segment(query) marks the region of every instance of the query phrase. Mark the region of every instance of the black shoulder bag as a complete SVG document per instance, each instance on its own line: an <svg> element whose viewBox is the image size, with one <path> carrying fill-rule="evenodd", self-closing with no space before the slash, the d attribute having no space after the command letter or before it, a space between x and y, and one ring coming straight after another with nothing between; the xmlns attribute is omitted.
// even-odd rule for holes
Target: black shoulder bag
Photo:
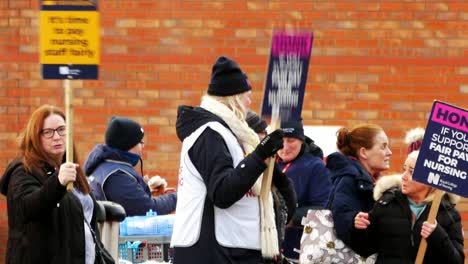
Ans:
<svg viewBox="0 0 468 264"><path fill-rule="evenodd" d="M112 256L107 250L102 243L101 240L97 238L96 234L88 222L85 217L85 221L89 228L93 237L93 239L95 243L95 264L115 264L115 261Z"/></svg>

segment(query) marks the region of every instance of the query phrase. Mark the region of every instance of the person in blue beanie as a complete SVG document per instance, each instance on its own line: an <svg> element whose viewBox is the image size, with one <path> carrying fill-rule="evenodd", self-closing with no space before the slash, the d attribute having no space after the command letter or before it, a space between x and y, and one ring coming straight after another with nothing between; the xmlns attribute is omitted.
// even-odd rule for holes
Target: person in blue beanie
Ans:
<svg viewBox="0 0 468 264"><path fill-rule="evenodd" d="M294 263L298 262L299 254L293 249L299 249L303 228L301 224L302 217L306 216L309 209L325 208L332 185L330 173L322 159L306 151L307 147L305 141L304 131L302 122L298 120L290 120L281 123L281 127L284 133L283 143L284 147L278 151L278 163L281 169L293 182L297 197L298 202L296 211L287 227L285 231L285 238L282 247L284 256L289 260Z"/></svg>
<svg viewBox="0 0 468 264"><path fill-rule="evenodd" d="M87 174L93 192L98 200L106 200L115 202L123 206L126 212L127 216L144 215L151 209L159 215L163 215L168 214L175 210L177 198L177 193L166 194L151 198L151 192L142 175L133 168L140 162L141 170L143 172L143 162L141 157L144 146L144 130L138 123L130 119L122 117L114 116L111 119L106 130L105 137L105 144L100 144L96 145L89 155L84 166L85 173Z"/></svg>

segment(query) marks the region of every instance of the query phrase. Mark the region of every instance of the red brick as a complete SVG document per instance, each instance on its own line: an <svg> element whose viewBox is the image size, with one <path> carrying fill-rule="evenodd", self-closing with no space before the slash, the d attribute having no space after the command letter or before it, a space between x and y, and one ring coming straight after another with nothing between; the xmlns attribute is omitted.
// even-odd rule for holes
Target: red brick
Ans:
<svg viewBox="0 0 468 264"><path fill-rule="evenodd" d="M388 173L399 172L406 153L402 138L405 131L417 125L424 126L434 99L444 100L464 108L468 107L466 56L466 37L468 5L465 1L380 1L376 2L336 1L153 1L149 0L135 1L124 0L100 2L101 61L99 68L100 79L76 83L75 102L75 138L80 141L80 153L88 153L97 141L102 143L105 126L111 115L118 114L135 118L145 126L149 143L144 155L146 172L165 176L169 183L176 187L180 142L174 133L178 104L198 105L209 83L212 64L220 54L234 58L248 75L254 88L252 109L260 110L273 30L292 26L314 30L314 40L304 103L303 116L305 124L352 126L365 120L383 125L392 141L392 168ZM0 135L8 135L8 139L0 139L0 148L5 149L0 160L0 173L17 153L13 137L21 130L33 110L40 104L53 103L63 107L63 82L59 80L41 80L37 51L38 45L37 22L39 0L0 1L0 78ZM6 230L5 200L0 196L0 264L4 261ZM462 213L466 214L468 206L461 205Z"/></svg>

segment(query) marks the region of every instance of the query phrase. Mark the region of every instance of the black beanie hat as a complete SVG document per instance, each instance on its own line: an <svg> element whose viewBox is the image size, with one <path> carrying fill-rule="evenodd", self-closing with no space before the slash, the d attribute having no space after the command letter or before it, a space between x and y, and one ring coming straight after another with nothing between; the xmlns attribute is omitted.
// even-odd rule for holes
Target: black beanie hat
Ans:
<svg viewBox="0 0 468 264"><path fill-rule="evenodd" d="M248 111L246 117L246 122L248 123L249 127L253 129L256 133L260 133L265 131L267 127L267 124L265 120L264 120L254 112L252 111Z"/></svg>
<svg viewBox="0 0 468 264"><path fill-rule="evenodd" d="M284 121L281 123L281 127L284 133L284 137L290 137L299 139L303 141L305 140L305 138L303 126L302 122L300 120L298 121Z"/></svg>
<svg viewBox="0 0 468 264"><path fill-rule="evenodd" d="M108 146L119 149L124 151L128 151L139 143L140 143L144 136L144 131L142 127L136 122L127 118L115 116L113 116L109 122L106 130L105 137L105 142Z"/></svg>
<svg viewBox="0 0 468 264"><path fill-rule="evenodd" d="M239 66L236 62L226 57L222 56L217 59L212 68L211 78L207 93L210 95L219 96L229 96L239 94L251 90L251 86L246 75L242 71Z"/></svg>

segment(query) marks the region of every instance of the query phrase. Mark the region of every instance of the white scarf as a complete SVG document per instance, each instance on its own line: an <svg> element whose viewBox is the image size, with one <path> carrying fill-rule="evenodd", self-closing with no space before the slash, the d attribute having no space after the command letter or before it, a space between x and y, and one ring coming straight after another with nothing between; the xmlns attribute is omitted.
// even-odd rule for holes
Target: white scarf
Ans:
<svg viewBox="0 0 468 264"><path fill-rule="evenodd" d="M221 118L227 124L241 144L246 154L250 154L260 142L257 134L250 128L245 120L239 119L229 107L222 103L208 96L204 96L200 106L205 109ZM261 211L260 215L261 219L261 241L262 255L265 257L273 257L279 253L278 248L278 240L274 215L273 206L273 198L272 200L271 190L266 200L260 198L260 205ZM263 173L251 188L254 194L260 196Z"/></svg>

